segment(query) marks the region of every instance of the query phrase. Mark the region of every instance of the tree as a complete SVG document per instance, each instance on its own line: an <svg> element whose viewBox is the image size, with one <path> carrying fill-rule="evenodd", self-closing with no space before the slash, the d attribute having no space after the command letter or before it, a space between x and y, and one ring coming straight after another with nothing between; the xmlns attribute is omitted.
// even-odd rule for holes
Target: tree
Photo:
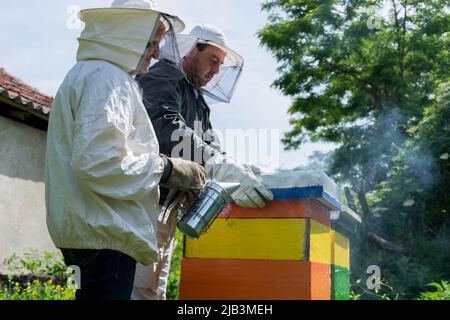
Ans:
<svg viewBox="0 0 450 320"><path fill-rule="evenodd" d="M401 161L417 152L424 152L428 141L416 139L414 129L421 126L423 118L427 118L426 108L435 108L434 96L438 87L450 78L450 10L448 1L376 0L367 1L331 0L316 1L310 0L267 0L262 7L269 15L268 23L259 33L260 42L272 52L280 64L278 71L280 75L273 85L284 94L294 98L290 110L292 127L283 140L287 149L295 149L309 139L336 143L338 147L329 157L329 173L342 184L350 186L354 192L365 222L363 230L368 235L370 230L392 238L400 243L411 240L403 232L395 233L387 224L379 223L380 217L385 217L387 222L395 209L394 202L402 207L409 199L405 193L379 197L382 193L390 195L390 183L397 178ZM385 4L389 5L389 15L382 19L381 13ZM433 156L426 158L427 153L423 153L422 165L435 160ZM402 184L412 185L409 177L398 181L399 191ZM411 166L417 173L427 166ZM432 135L437 139L443 135L436 130Z"/></svg>
<svg viewBox="0 0 450 320"><path fill-rule="evenodd" d="M449 45L450 14L445 13L447 1L394 1L390 19L379 25L379 29L371 29L369 22L385 1L354 1L270 0L263 5L263 9L269 12L269 24L258 33L262 44L271 50L281 65L279 69L281 76L273 84L286 95L293 96L295 100L289 111L294 117L292 121L293 128L287 135L285 141L288 148L298 147L307 135L335 142L342 142L346 123L362 120L375 120L393 108L398 108L406 119L420 114L423 106L429 104L429 96L436 88L435 81L447 75L450 66Z"/></svg>
<svg viewBox="0 0 450 320"><path fill-rule="evenodd" d="M288 112L293 115L291 122L293 128L284 139L287 148L296 148L308 139L323 140L340 144L332 162L331 172L352 185L356 192L366 215L370 215L365 198L367 193L387 178L391 161L397 154L402 143L407 137L405 127L408 121L419 118L425 106L430 104L430 97L440 80L448 76L450 64L449 46L450 42L450 18L447 1L390 1L391 11L389 18L374 26L371 22L385 1L353 1L269 0L263 5L263 9L269 12L269 23L259 34L261 43L271 50L281 64L279 68L280 78L273 83L286 95L293 96L295 100Z"/></svg>
<svg viewBox="0 0 450 320"><path fill-rule="evenodd" d="M401 268L410 271L410 273L401 272L399 264L394 263L394 268L389 268L391 272L395 274L392 278L396 288L403 288L405 292L416 293L427 284L437 279L450 279L450 254L448 247L450 240L450 199L448 192L450 185L450 82L441 85L437 91L433 103L426 107L419 123L408 128L409 137L405 142L402 149L394 159L388 180L380 184L371 195L371 205L375 210L374 223L380 231L394 241L408 244L409 250L408 256L402 259ZM386 261L391 257L381 257Z"/></svg>

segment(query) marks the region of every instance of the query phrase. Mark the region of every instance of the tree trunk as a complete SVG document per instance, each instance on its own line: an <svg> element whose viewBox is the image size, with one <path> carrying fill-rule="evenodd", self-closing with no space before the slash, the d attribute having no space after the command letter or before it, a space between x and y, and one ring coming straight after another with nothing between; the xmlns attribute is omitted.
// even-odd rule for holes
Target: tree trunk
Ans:
<svg viewBox="0 0 450 320"><path fill-rule="evenodd" d="M366 197L366 193L362 191L357 192L359 202L361 206L364 216L364 221L369 231L367 235L369 240L376 246L380 249L393 253L398 254L404 254L408 251L405 247L391 242L377 235L372 229L370 223L371 214L369 206ZM346 191L346 195L348 191L351 199L350 190Z"/></svg>
<svg viewBox="0 0 450 320"><path fill-rule="evenodd" d="M357 191L357 194L360 205L363 212L363 217L366 219L370 219L371 217L371 213L366 198L366 193L362 191Z"/></svg>
<svg viewBox="0 0 450 320"><path fill-rule="evenodd" d="M346 187L344 188L347 201L348 205L348 207L352 209L355 212L359 211L357 210L353 196L349 187Z"/></svg>

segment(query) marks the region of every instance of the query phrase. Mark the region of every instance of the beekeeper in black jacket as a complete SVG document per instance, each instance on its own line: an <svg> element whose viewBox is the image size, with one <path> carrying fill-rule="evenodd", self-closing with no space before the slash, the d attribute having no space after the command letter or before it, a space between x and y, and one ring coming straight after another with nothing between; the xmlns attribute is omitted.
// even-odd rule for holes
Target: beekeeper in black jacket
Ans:
<svg viewBox="0 0 450 320"><path fill-rule="evenodd" d="M204 24L195 27L188 35L180 34L176 36L177 46L167 43L161 50L161 60L153 66L147 74L136 77L143 90L144 103L157 135L161 153L169 157L178 157L194 161L204 166L210 178L223 182L240 182L241 186L232 196L233 201L240 206L252 208L261 207L274 198L272 194L248 166L241 164L227 156L221 148L220 143L213 133L210 121L210 111L206 99L229 103L235 89L243 67L243 60L240 55L228 47L226 37L220 29L211 25ZM165 300L166 290L177 220L176 214L172 214L166 223L158 222L158 241L160 260L152 266L137 265L136 274L132 298L138 300ZM161 188L160 201L161 210L170 190ZM163 50L167 48L179 47L181 61L170 55L174 50Z"/></svg>

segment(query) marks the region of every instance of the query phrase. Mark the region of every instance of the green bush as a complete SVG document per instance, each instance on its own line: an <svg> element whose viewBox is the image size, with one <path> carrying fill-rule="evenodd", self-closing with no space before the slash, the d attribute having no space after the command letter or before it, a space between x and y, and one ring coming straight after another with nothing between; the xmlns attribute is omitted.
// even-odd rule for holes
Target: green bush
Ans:
<svg viewBox="0 0 450 320"><path fill-rule="evenodd" d="M74 300L76 290L71 269L66 266L60 253L50 252L46 252L40 253L35 250L29 250L21 257L15 254L5 261L6 270L8 274L7 280L0 284L0 300ZM40 279L29 280L34 277L38 277Z"/></svg>
<svg viewBox="0 0 450 320"><path fill-rule="evenodd" d="M432 283L427 286L430 286L436 288L436 291L428 292L421 293L418 299L419 300L450 300L450 285L447 281L443 281L440 283Z"/></svg>
<svg viewBox="0 0 450 320"><path fill-rule="evenodd" d="M380 289L376 289L370 290L365 287L363 279L357 279L352 285L351 287L350 300L400 300L400 294L394 290L394 288L384 279L381 280L380 285Z"/></svg>
<svg viewBox="0 0 450 320"><path fill-rule="evenodd" d="M54 252L39 252L34 249L30 249L24 253L22 257L18 256L15 254L5 261L6 268L9 275L22 275L26 274L45 275L60 279L66 279L71 273L71 269L67 268L60 253Z"/></svg>
<svg viewBox="0 0 450 320"><path fill-rule="evenodd" d="M167 294L166 296L168 300L179 300L179 291L181 271L181 262L183 254L183 237L181 233L177 230L175 243L174 246L175 248L172 257L167 288Z"/></svg>
<svg viewBox="0 0 450 320"><path fill-rule="evenodd" d="M38 280L34 280L33 282L27 282L25 286L20 285L19 282L14 282L10 281L6 286L0 286L0 300L74 300L76 288L72 288L69 286L64 287L59 285L55 285L51 279L45 282L42 282Z"/></svg>

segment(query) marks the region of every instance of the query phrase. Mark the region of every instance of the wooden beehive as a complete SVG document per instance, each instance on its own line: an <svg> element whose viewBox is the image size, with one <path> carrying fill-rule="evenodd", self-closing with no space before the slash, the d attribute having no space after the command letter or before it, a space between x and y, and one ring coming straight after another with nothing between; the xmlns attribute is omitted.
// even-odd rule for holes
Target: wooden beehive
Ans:
<svg viewBox="0 0 450 320"><path fill-rule="evenodd" d="M320 300L348 298L349 286L349 248L348 228L342 228L347 234L343 235L340 228L344 215L337 215L342 209L340 191L334 183L322 173L314 172L286 172L279 174L263 176L265 184L273 191L275 199L261 209L245 209L232 204L230 217L222 215L216 220L209 231L197 240L185 239L184 256L182 261L180 299L251 299ZM355 223L355 218L344 220Z"/></svg>

